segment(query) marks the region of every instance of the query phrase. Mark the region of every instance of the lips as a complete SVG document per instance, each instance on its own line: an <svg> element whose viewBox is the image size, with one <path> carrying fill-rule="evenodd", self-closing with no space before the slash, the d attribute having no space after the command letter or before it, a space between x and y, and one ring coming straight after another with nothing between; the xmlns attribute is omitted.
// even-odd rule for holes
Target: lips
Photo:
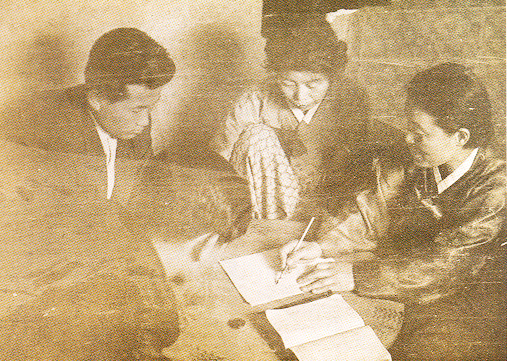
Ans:
<svg viewBox="0 0 507 361"><path fill-rule="evenodd" d="M303 111L306 111L312 108L314 104L310 103L311 104L303 104L293 103L295 107L296 106L299 109Z"/></svg>

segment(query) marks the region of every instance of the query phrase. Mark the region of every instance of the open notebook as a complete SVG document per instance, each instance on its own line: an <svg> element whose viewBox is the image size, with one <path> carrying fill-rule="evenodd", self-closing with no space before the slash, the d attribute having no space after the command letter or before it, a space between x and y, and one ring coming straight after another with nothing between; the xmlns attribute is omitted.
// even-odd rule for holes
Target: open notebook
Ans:
<svg viewBox="0 0 507 361"><path fill-rule="evenodd" d="M262 252L227 260L220 261L221 265L243 298L252 306L263 304L304 293L300 290L300 286L296 281L299 276L317 263L326 259L316 259L310 263L300 264L294 269L286 273L276 284L276 279L282 267L278 249L274 249L268 251ZM343 264L344 273L343 277L348 279L351 283L353 282L352 267L350 264Z"/></svg>
<svg viewBox="0 0 507 361"><path fill-rule="evenodd" d="M339 295L332 296L291 307L266 311L266 315L271 324L281 337L285 348L291 349L300 361L344 361L386 361L391 360L391 356L376 335L371 327L367 326L357 312Z"/></svg>

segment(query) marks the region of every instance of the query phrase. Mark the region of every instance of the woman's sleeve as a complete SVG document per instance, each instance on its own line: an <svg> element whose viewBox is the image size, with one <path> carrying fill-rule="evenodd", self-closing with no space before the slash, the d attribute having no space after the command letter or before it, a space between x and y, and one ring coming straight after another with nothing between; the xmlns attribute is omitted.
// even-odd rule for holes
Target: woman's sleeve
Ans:
<svg viewBox="0 0 507 361"><path fill-rule="evenodd" d="M502 251L499 244L499 235L505 224L505 179L502 173L498 176L472 190L463 205L456 213L457 219L464 220L457 226L443 229L430 243L415 239L403 252L397 251L378 253L373 261L354 264L354 274L357 292L361 295L371 297L393 298L406 302L428 302L454 291L475 278L485 263L497 253Z"/></svg>
<svg viewBox="0 0 507 361"><path fill-rule="evenodd" d="M262 107L262 99L258 91L248 91L239 98L235 104L233 109L229 112L224 121L221 125L220 129L212 140L212 148L218 153L226 159L229 160L234 146L240 135L249 124L257 123L261 122L260 118L260 114Z"/></svg>
<svg viewBox="0 0 507 361"><path fill-rule="evenodd" d="M400 194L405 181L405 168L398 166L386 165L384 161L377 159L371 163L367 174L372 173L377 185L372 183L368 189L359 192L355 197L354 202L344 202L337 216L326 215L319 230L319 242L325 255L329 257L338 257L345 253L371 251L377 248L377 241L386 235L391 220L388 208ZM376 169L373 174L371 168Z"/></svg>

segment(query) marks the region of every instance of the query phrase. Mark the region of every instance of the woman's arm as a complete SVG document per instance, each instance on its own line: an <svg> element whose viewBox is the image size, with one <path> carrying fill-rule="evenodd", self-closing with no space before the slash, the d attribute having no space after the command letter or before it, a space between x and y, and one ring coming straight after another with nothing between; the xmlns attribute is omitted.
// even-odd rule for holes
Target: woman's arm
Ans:
<svg viewBox="0 0 507 361"><path fill-rule="evenodd" d="M229 160L235 143L244 129L250 124L259 123L261 122L260 115L263 101L259 91L248 91L242 94L235 104L234 108L230 111L223 122L220 130L215 136L212 141L212 148L218 153L226 159Z"/></svg>
<svg viewBox="0 0 507 361"><path fill-rule="evenodd" d="M327 256L332 255L336 261L321 266L298 280L304 286L305 291L319 292L328 290L337 291L348 291L342 281L340 263L348 262L353 263L355 289L361 295L370 297L399 299L404 302L428 302L453 292L475 277L487 260L502 250L499 245L499 235L504 226L505 219L505 179L503 173L500 172L482 185L469 192L468 198L457 211L456 217L464 222L442 230L432 241L417 239L418 234L414 231L412 243L392 248L381 246L370 251L357 249L349 253L340 246L339 239L335 239L335 243L307 245L294 255L296 260L310 258L323 254ZM412 212L408 210L406 216L408 220Z"/></svg>
<svg viewBox="0 0 507 361"><path fill-rule="evenodd" d="M505 179L502 173L470 191L468 198L456 212L456 218L463 222L448 228L443 228L431 242L418 242L416 233L410 248L401 253L397 251L382 253L378 252L374 260L367 262L357 262L354 266L356 289L359 294L372 297L397 298L405 301L426 302L454 292L475 277L487 260L502 250L499 245L499 236L504 226L505 218Z"/></svg>

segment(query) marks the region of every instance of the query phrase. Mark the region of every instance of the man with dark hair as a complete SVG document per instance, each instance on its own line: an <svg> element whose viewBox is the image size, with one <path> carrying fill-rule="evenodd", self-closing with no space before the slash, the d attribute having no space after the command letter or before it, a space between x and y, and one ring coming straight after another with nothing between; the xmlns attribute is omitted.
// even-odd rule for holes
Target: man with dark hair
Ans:
<svg viewBox="0 0 507 361"><path fill-rule="evenodd" d="M4 137L15 142L0 142L4 148L0 161L6 181L0 187L7 207L2 207L0 219L13 221L14 226L2 222L0 226L0 240L6 253L0 265L2 272L1 287L10 298L22 293L27 296L13 307L2 305L0 324L0 360L20 359L105 360L162 360L161 349L174 343L180 332L175 299L156 254L146 235L129 222L128 196L136 184L138 170L153 153L151 145L150 111L159 99L162 86L171 80L176 69L166 50L145 33L135 28L117 28L103 35L93 44L85 71L85 85L33 96L18 107L12 107L2 115ZM115 165L123 172L118 176L129 181L116 184L118 196L112 196L115 179Z"/></svg>
<svg viewBox="0 0 507 361"><path fill-rule="evenodd" d="M50 151L91 155L107 155L107 198L111 198L115 181L114 171L116 158L144 159L152 155L150 112L160 98L161 87L172 79L175 72L175 66L165 49L144 32L134 28L117 28L106 33L97 39L91 49L85 72L85 84L59 92L40 95L30 99L18 109L11 109L12 114L6 114L4 118L10 123L4 125L4 137L27 146L39 148Z"/></svg>

